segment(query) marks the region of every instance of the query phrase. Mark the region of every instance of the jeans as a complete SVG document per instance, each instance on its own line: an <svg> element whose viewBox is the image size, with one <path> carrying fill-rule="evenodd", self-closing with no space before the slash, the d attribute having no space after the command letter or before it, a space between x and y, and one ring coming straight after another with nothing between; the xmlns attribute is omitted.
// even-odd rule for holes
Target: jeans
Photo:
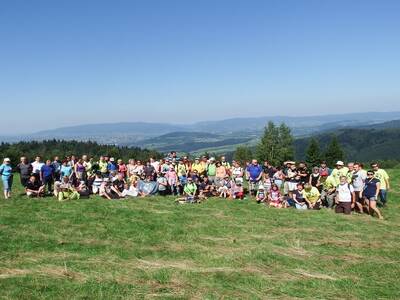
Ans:
<svg viewBox="0 0 400 300"><path fill-rule="evenodd" d="M382 203L382 204L386 204L387 202L387 190L385 189L381 189L379 192L379 198Z"/></svg>

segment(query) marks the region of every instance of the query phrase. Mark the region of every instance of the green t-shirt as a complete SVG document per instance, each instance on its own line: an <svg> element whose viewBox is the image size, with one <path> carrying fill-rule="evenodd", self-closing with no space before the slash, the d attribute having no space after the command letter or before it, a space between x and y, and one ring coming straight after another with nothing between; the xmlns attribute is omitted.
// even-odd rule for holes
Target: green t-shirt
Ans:
<svg viewBox="0 0 400 300"><path fill-rule="evenodd" d="M209 164L207 167L207 175L210 176L215 176L216 174L216 165L214 164Z"/></svg>
<svg viewBox="0 0 400 300"><path fill-rule="evenodd" d="M197 187L195 183L187 183L184 188L184 192L187 194L194 195L196 193L197 189Z"/></svg>

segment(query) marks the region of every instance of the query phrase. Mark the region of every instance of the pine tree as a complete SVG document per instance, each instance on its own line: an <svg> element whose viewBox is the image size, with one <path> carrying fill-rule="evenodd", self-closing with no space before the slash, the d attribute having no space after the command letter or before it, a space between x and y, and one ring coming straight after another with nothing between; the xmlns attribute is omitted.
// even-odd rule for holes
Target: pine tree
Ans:
<svg viewBox="0 0 400 300"><path fill-rule="evenodd" d="M321 151L319 143L315 138L311 138L307 149L306 152L306 162L311 166L316 166L320 163L321 159Z"/></svg>
<svg viewBox="0 0 400 300"><path fill-rule="evenodd" d="M278 130L279 131L278 144L278 162L281 163L288 160L293 160L294 158L294 148L293 141L294 141L293 137L291 133L291 129L284 123L281 123Z"/></svg>
<svg viewBox="0 0 400 300"><path fill-rule="evenodd" d="M250 148L246 146L242 145L243 146L238 146L235 151L233 158L237 161L241 163L241 165L244 165L246 161L250 161L253 157L252 156L252 152Z"/></svg>
<svg viewBox="0 0 400 300"><path fill-rule="evenodd" d="M339 160L344 160L344 152L336 136L333 136L325 152L325 161L326 159L328 165L333 167L335 163Z"/></svg>
<svg viewBox="0 0 400 300"><path fill-rule="evenodd" d="M293 139L290 128L285 124L283 123L277 128L273 122L269 122L267 126L265 127L263 135L260 142L257 146L256 151L256 156L258 160L262 162L266 160L274 165L278 165L287 160L293 159L294 155Z"/></svg>

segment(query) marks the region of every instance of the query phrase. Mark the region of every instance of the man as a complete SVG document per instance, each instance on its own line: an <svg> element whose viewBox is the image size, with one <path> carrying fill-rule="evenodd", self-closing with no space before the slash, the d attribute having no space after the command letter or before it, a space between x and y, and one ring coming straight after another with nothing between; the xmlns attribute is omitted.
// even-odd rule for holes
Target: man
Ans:
<svg viewBox="0 0 400 300"><path fill-rule="evenodd" d="M200 175L204 175L205 170L204 165L204 164L200 162L200 158L196 157L194 162L191 167L192 172L193 171L198 171L196 172Z"/></svg>
<svg viewBox="0 0 400 300"><path fill-rule="evenodd" d="M107 161L106 161L104 156L100 156L98 164L100 173L101 173L103 177L106 177L107 175L107 165L108 165Z"/></svg>
<svg viewBox="0 0 400 300"><path fill-rule="evenodd" d="M348 170L347 175L346 174L349 183L352 183L353 180L354 166L355 163L353 162L349 162L347 165Z"/></svg>
<svg viewBox="0 0 400 300"><path fill-rule="evenodd" d="M213 184L215 183L216 174L217 170L215 169L217 169L215 161L215 158L212 157L207 165L206 170L208 178L210 183Z"/></svg>
<svg viewBox="0 0 400 300"><path fill-rule="evenodd" d="M339 161L336 163L336 167L333 170L331 174L333 178L335 181L336 185L339 185L341 176L345 176L347 179L347 175L349 170L346 166L345 168L343 161Z"/></svg>
<svg viewBox="0 0 400 300"><path fill-rule="evenodd" d="M124 198L124 191L126 188L126 183L122 174L118 174L116 179L112 182L111 191L111 193L113 193L115 197L112 198Z"/></svg>
<svg viewBox="0 0 400 300"><path fill-rule="evenodd" d="M45 164L41 167L40 174L40 179L42 183L46 188L47 185L47 192L50 194L53 188L52 187L54 179L54 170L52 164L50 160L47 160Z"/></svg>
<svg viewBox="0 0 400 300"><path fill-rule="evenodd" d="M355 196L354 189L352 185L348 183L347 178L346 176L341 176L339 179L339 184L337 188L336 205L335 212L338 213L342 213L347 215L351 215L351 211L355 204Z"/></svg>
<svg viewBox="0 0 400 300"><path fill-rule="evenodd" d="M25 187L26 187L29 180L31 176L32 172L32 165L28 162L27 158L23 156L23 157L20 158L20 162L16 167L17 172L20 174L20 181L22 186Z"/></svg>
<svg viewBox="0 0 400 300"><path fill-rule="evenodd" d="M335 198L336 194L335 195L337 185L335 179L330 175L329 175L323 184L323 190L321 194L321 198L323 202L323 205L327 207L328 208L333 208L335 202Z"/></svg>
<svg viewBox="0 0 400 300"><path fill-rule="evenodd" d="M364 189L365 183L365 181L367 177L367 173L366 171L362 169L362 165L359 163L354 163L353 168L352 175L350 181L352 184L354 189L355 195L355 203L357 210L362 214L364 210L363 206L364 207L365 202L362 196L362 193Z"/></svg>
<svg viewBox="0 0 400 300"><path fill-rule="evenodd" d="M45 194L44 193L45 186L40 184L40 183L36 178L35 176L30 176L26 184L25 189L26 195L29 197L41 197Z"/></svg>
<svg viewBox="0 0 400 300"><path fill-rule="evenodd" d="M254 194L255 197L255 195L256 189L260 180L261 180L263 174L263 170L256 159L253 159L251 163L246 169L247 179L248 177L249 183L249 189L250 195Z"/></svg>
<svg viewBox="0 0 400 300"><path fill-rule="evenodd" d="M193 181L191 177L187 177L187 182L184 187L184 192L186 199L187 202L195 202L195 198L197 190L197 186L196 185Z"/></svg>
<svg viewBox="0 0 400 300"><path fill-rule="evenodd" d="M35 161L31 163L32 168L32 172L37 178L38 179L40 178L39 174L40 174L41 169L44 164L41 160L41 157L39 156L38 155L35 159Z"/></svg>
<svg viewBox="0 0 400 300"><path fill-rule="evenodd" d="M61 168L62 164L58 156L55 156L53 161L52 164L51 164L54 170L54 178L56 178L56 180L60 180L61 174Z"/></svg>
<svg viewBox="0 0 400 300"><path fill-rule="evenodd" d="M221 165L225 167L227 171L230 170L231 166L229 162L225 160L227 159L226 158L225 156L221 156Z"/></svg>
<svg viewBox="0 0 400 300"><path fill-rule="evenodd" d="M370 165L375 174L375 178L379 179L380 183L379 195L379 199L382 204L382 206L386 206L387 202L387 193L390 189L390 185L389 176L385 170L380 168L378 163L374 163Z"/></svg>
<svg viewBox="0 0 400 300"><path fill-rule="evenodd" d="M321 201L320 194L319 190L315 187L314 188L311 184L307 183L304 187L304 191L303 193L304 197L306 200L310 205L310 209L319 210L321 206Z"/></svg>
<svg viewBox="0 0 400 300"><path fill-rule="evenodd" d="M331 171L328 167L326 161L322 161L319 168L320 179L320 183L323 184L331 173Z"/></svg>
<svg viewBox="0 0 400 300"><path fill-rule="evenodd" d="M263 170L264 174L268 174L270 178L273 178L274 174L275 174L276 170L268 161L264 161Z"/></svg>

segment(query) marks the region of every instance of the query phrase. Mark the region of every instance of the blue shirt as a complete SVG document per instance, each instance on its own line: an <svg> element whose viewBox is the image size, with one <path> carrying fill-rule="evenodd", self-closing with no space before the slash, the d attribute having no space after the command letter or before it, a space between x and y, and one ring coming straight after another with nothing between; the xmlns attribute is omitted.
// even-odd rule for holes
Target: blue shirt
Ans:
<svg viewBox="0 0 400 300"><path fill-rule="evenodd" d="M249 172L251 181L254 181L259 177L263 170L261 166L259 165L255 165L251 164L251 165L247 167L247 172Z"/></svg>
<svg viewBox="0 0 400 300"><path fill-rule="evenodd" d="M367 179L365 182L364 192L363 193L364 197L369 198L375 197L376 196L377 188L377 183L381 182L378 179L374 178L370 180Z"/></svg>
<svg viewBox="0 0 400 300"><path fill-rule="evenodd" d="M42 176L46 178L49 177L51 177L53 175L54 171L53 167L51 165L49 166L45 164L45 165L42 166L41 169Z"/></svg>
<svg viewBox="0 0 400 300"><path fill-rule="evenodd" d="M62 165L61 167L60 174L61 172L61 177L70 176L72 172L72 167L68 165L66 166Z"/></svg>
<svg viewBox="0 0 400 300"><path fill-rule="evenodd" d="M12 168L11 166L6 164L2 164L0 167L0 174L2 174L2 176L7 177L11 176L12 174Z"/></svg>
<svg viewBox="0 0 400 300"><path fill-rule="evenodd" d="M117 166L116 165L112 163L108 163L107 167L108 171L111 171L112 172L117 170Z"/></svg>

